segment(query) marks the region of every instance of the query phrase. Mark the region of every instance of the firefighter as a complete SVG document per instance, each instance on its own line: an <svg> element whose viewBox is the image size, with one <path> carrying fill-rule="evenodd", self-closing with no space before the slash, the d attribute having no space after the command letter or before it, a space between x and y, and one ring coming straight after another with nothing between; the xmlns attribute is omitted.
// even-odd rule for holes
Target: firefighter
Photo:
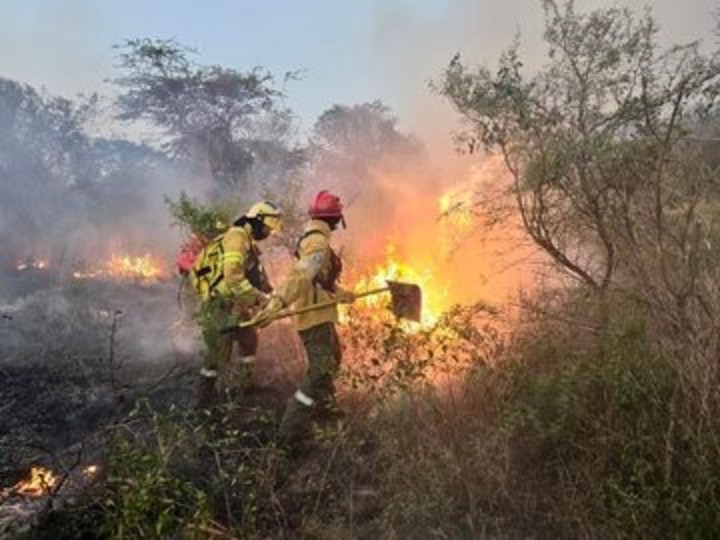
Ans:
<svg viewBox="0 0 720 540"><path fill-rule="evenodd" d="M331 235L341 222L345 226L340 198L327 191L320 191L312 200L308 212L310 219L297 243L296 262L285 280L256 318L261 326L269 324L281 310L294 304L297 309L332 300L342 303L352 303L356 296L350 291L341 288L338 284L342 268L342 261L330 245ZM308 366L303 380L286 407L279 429L280 442L289 448L296 448L308 430L312 418L327 415L335 416L338 412L335 400L334 380L339 370L341 358L341 349L335 326L338 320L337 304L295 316L297 328L307 354Z"/></svg>
<svg viewBox="0 0 720 540"><path fill-rule="evenodd" d="M279 231L282 217L278 206L263 200L252 206L246 214L237 219L227 231L212 241L199 256L193 268L193 277L202 302L197 316L207 350L194 392L195 408L208 408L217 401L219 375L225 388L232 388L240 393L250 390L253 384L253 365L255 361L258 342L257 330L253 328L240 328L225 334L222 330L252 317L266 302L272 289L259 257L260 253L256 243ZM232 358L234 344L238 350L238 358Z"/></svg>

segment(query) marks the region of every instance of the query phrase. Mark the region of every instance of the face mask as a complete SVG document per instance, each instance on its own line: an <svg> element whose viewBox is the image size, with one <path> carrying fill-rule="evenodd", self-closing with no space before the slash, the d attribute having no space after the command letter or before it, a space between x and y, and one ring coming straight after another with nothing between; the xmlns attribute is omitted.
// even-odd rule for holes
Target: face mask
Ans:
<svg viewBox="0 0 720 540"><path fill-rule="evenodd" d="M345 228L346 228L344 217L340 217L338 218L328 219L327 222L330 227L333 231L337 230L338 226L338 225L342 223L344 229Z"/></svg>
<svg viewBox="0 0 720 540"><path fill-rule="evenodd" d="M253 239L257 241L262 241L269 237L271 232L270 228L263 224L262 222L253 220L251 223Z"/></svg>

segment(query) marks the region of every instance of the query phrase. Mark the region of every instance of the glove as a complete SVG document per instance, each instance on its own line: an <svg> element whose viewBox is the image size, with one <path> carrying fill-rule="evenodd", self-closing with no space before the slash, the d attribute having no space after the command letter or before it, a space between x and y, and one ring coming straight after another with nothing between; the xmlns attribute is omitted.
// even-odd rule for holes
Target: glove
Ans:
<svg viewBox="0 0 720 540"><path fill-rule="evenodd" d="M272 295L266 304L253 319L254 325L263 328L267 326L276 319L279 314L285 307L285 303L282 298L276 295Z"/></svg>
<svg viewBox="0 0 720 540"><path fill-rule="evenodd" d="M356 300L357 296L353 291L341 289L338 289L336 292L335 297L338 303L347 304L352 304Z"/></svg>
<svg viewBox="0 0 720 540"><path fill-rule="evenodd" d="M261 291L257 290L256 300L255 307L263 308L268 304L273 295L265 293Z"/></svg>

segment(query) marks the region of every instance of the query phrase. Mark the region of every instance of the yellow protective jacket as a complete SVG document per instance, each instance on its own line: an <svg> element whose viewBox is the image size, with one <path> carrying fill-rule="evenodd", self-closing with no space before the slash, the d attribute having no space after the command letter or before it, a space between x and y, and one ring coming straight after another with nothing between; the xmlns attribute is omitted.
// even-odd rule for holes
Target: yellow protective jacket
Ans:
<svg viewBox="0 0 720 540"><path fill-rule="evenodd" d="M216 292L223 297L234 300L241 307L249 307L259 304L264 295L250 280L250 273L258 271L264 273L261 266L258 270L251 266L260 264L258 257L259 251L253 239L249 224L242 227L232 226L224 235L222 241L223 254L222 259L222 266L223 278L216 288Z"/></svg>
<svg viewBox="0 0 720 540"><path fill-rule="evenodd" d="M292 308L297 309L335 299L334 294L320 286L316 281L317 277L325 278L332 270L332 249L330 243L331 230L327 223L320 220L311 220L305 227L303 237L298 246L297 255L298 259L290 271L284 282L279 286L276 292L287 306L294 304ZM327 322L338 322L338 314L337 305L295 316L298 331L306 330ZM320 234L307 234L312 232L317 232ZM336 292L342 289L336 288Z"/></svg>

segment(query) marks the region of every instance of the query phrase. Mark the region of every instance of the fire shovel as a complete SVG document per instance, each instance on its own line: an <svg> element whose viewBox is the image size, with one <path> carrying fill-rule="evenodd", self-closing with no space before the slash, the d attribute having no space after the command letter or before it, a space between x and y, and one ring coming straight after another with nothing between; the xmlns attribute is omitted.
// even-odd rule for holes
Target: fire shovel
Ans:
<svg viewBox="0 0 720 540"><path fill-rule="evenodd" d="M420 287L414 284L392 281L386 281L386 287L369 290L356 294L356 299L388 292L391 297L390 309L396 317L418 322L421 318L422 304L422 293ZM281 311L273 320L277 320L333 306L339 303L335 300L330 300L298 309ZM241 322L235 326L223 328L222 333L228 333L239 328L247 328L255 326L261 322L256 318Z"/></svg>

